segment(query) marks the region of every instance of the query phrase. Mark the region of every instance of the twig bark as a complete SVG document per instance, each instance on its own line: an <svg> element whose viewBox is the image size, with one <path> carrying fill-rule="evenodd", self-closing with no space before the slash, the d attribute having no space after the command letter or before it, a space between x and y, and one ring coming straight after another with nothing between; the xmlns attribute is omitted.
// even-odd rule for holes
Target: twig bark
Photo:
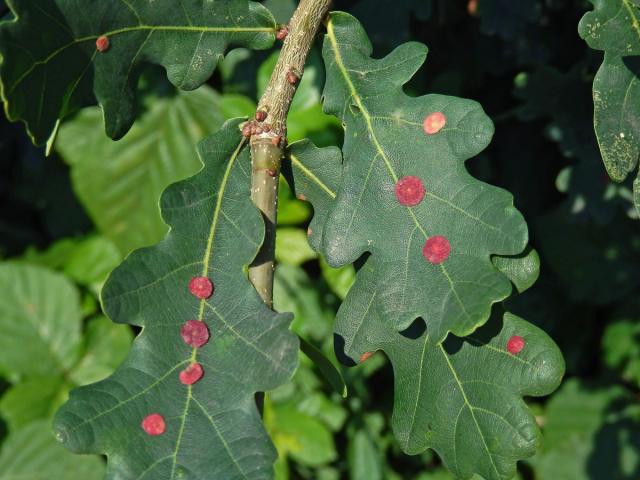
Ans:
<svg viewBox="0 0 640 480"><path fill-rule="evenodd" d="M249 268L249 278L266 304L272 309L273 297L273 284L278 187L281 162L286 144L286 123L287 115L301 77L308 54L320 26L328 12L332 0L301 0L288 26L288 32L277 63L267 88L259 102L255 120L245 129L245 133L251 134L252 179L251 196L254 203L261 211L265 220L266 229L264 242L256 258Z"/></svg>

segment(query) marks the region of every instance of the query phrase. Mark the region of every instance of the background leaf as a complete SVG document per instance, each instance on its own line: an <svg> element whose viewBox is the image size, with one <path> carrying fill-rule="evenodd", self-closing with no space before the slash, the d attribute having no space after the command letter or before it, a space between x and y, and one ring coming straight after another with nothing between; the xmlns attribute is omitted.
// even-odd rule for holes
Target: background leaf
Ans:
<svg viewBox="0 0 640 480"><path fill-rule="evenodd" d="M170 184L194 174L202 165L195 152L196 143L217 129L224 121L224 98L207 87L202 87L194 92L178 93L174 96L148 99L148 108L125 138L115 143L105 136L99 127L102 116L99 108L86 109L61 128L57 148L70 167L75 190L100 230L117 244L122 253L158 242L167 231L167 226L161 219L158 200L162 191ZM235 114L246 107L232 107L230 113ZM250 111L244 110L241 115L249 114L255 108L249 103Z"/></svg>
<svg viewBox="0 0 640 480"><path fill-rule="evenodd" d="M560 351L546 334L532 325L507 312L502 319L496 317L469 337L459 338L451 335L440 345L433 339L420 319L403 333L395 332L371 301L376 292L373 286L377 274L368 261L360 272L354 288L339 311L336 323L336 334L343 339L345 352L350 358L364 360L363 353L384 349L394 367L395 391L393 427L402 449L410 454L417 454L428 448L436 449L447 467L457 476L468 479L474 472L486 479L513 478L517 460L533 455L539 442L539 432L535 420L520 396L544 396L558 387L564 371L564 364ZM513 335L523 336L526 348L516 356L507 351L507 343ZM358 324L351 319L358 315L367 321Z"/></svg>
<svg viewBox="0 0 640 480"><path fill-rule="evenodd" d="M640 472L640 459L638 455L640 444L640 430L638 426L638 407L636 402L620 388L594 384L585 384L575 380L567 382L549 404L547 411L544 448L534 462L536 474L543 478L555 478L559 480L583 480L601 478L611 478L628 479L636 478Z"/></svg>
<svg viewBox="0 0 640 480"><path fill-rule="evenodd" d="M58 375L70 369L78 357L80 348L81 317L78 292L72 284L63 276L41 267L22 265L15 263L0 264L0 290L4 298L0 301L0 350L4 353L0 357L0 370L11 379L23 375Z"/></svg>
<svg viewBox="0 0 640 480"><path fill-rule="evenodd" d="M605 166L612 179L619 182L623 180L637 168L640 151L640 127L637 115L640 104L640 64L637 59L640 54L640 32L637 25L640 20L640 7L631 0L591 0L595 10L588 13L580 20L579 33L591 48L605 51L604 60L593 82L594 120L595 130ZM636 201L636 205L640 213L640 203Z"/></svg>
<svg viewBox="0 0 640 480"><path fill-rule="evenodd" d="M41 421L32 423L10 435L3 444L0 454L0 479L5 480L25 479L36 480L63 480L74 479L101 480L104 476L104 463L97 457L80 457L73 455L64 449L54 438L48 421Z"/></svg>

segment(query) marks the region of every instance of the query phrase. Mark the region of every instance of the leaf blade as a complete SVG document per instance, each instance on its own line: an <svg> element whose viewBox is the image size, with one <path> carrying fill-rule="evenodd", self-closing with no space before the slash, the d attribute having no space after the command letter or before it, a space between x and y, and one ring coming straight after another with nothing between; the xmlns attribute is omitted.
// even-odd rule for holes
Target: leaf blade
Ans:
<svg viewBox="0 0 640 480"><path fill-rule="evenodd" d="M464 161L484 149L493 135L493 125L476 102L438 95L410 98L401 89L426 59L426 47L417 43L406 43L381 60L370 59L371 45L361 25L348 14L338 12L331 15L324 45L324 56L328 71L325 92L325 110L339 117L346 126L343 177L334 206L324 227L322 249L332 267L354 262L365 253L370 253L380 272L378 305L385 309L399 331L405 329L418 317L426 318L433 336L442 342L449 331L459 335L468 335L488 319L491 305L506 298L511 293L511 283L491 264L490 255L517 255L525 249L528 238L527 226L508 192L482 183L472 178L463 167ZM394 189L399 179L406 176L419 176L426 189L422 203L406 208L395 198ZM445 236L453 252L445 261L429 263L423 257L423 243L433 236ZM437 135L424 135L423 120L430 112L446 112L446 125ZM420 285L429 285L431 295L423 295Z"/></svg>
<svg viewBox="0 0 640 480"><path fill-rule="evenodd" d="M289 379L297 364L297 338L289 332L290 315L276 314L265 306L243 271L255 255L264 236L264 222L250 200L249 154L238 130L239 120L226 123L221 131L201 143L199 151L206 166L198 175L171 186L162 196L163 217L172 228L165 240L158 245L134 251L110 277L101 295L105 311L116 322L144 326L143 332L136 338L132 352L114 375L94 385L75 390L56 418L55 427L68 449L86 453L109 453L108 474L130 476L142 475L161 478L241 478L270 479L275 452L266 435L254 402L254 392L271 389ZM180 337L180 329L184 322L194 318L206 322L211 336L209 342L200 349L189 348ZM192 276L210 276L216 288L210 300L196 300L186 287ZM148 438L139 425L144 416L153 412L160 412L166 420L166 434ZM206 374L195 385L184 386L178 380L178 372L194 361L202 363Z"/></svg>

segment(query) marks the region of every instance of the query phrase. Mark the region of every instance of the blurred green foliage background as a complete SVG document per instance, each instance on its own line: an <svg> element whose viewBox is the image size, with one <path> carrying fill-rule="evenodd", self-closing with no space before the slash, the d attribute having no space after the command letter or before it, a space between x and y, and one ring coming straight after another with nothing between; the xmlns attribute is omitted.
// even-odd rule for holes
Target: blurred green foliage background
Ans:
<svg viewBox="0 0 640 480"><path fill-rule="evenodd" d="M529 223L532 245L541 253L542 277L530 291L509 300L509 310L542 326L560 345L567 360L567 378L556 394L531 403L545 437L538 455L520 465L520 478L543 480L637 480L640 476L640 225L632 209L630 185L610 183L602 165L592 126L591 83L602 54L588 49L577 34L577 22L590 5L583 0L336 0L334 8L350 11L363 22L375 44L376 57L409 39L426 43L431 48L426 66L406 88L409 94L445 93L479 100L497 125L493 144L468 166L476 177L510 190ZM163 188L200 170L194 145L229 118L251 114L276 62L277 51L256 52L240 49L227 55L207 87L178 94L160 71L148 70L140 83L139 120L124 139L114 143L104 135L100 108L85 109L63 124L52 157L30 145L22 126L0 121L0 479L90 480L103 478L104 466L101 458L73 456L58 445L49 429L50 419L71 388L104 378L122 361L136 332L125 326L113 324L100 313L99 292L108 274L131 250L157 242L166 232L157 204ZM389 428L393 396L393 371L381 353L356 368L341 368L350 392L347 399L336 393L304 354L294 381L266 396L264 420L280 454L277 479L442 480L451 478L433 452L411 458L401 453ZM294 331L333 359L332 321L354 278L352 267L333 271L306 244L306 228L313 211L307 203L296 199L283 181L280 200L275 301L278 310L295 312ZM341 145L341 129L337 120L322 113L323 66L316 46L289 117L289 141L310 138L320 146ZM280 22L286 22L295 6L294 0L265 0ZM5 19L9 10L0 2Z"/></svg>

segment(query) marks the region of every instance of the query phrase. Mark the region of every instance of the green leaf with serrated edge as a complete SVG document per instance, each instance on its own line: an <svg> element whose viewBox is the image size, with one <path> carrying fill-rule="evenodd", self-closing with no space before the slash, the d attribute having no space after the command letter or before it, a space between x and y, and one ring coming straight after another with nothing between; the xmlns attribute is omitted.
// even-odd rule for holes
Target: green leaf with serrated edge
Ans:
<svg viewBox="0 0 640 480"><path fill-rule="evenodd" d="M540 438L536 420L523 401L522 396L539 396L549 394L559 385L564 369L561 353L550 338L540 329L509 313L502 318L496 315L485 325L468 337L460 338L451 335L440 345L432 337L420 319L406 331L398 333L373 301L378 294L376 287L378 273L370 259L360 271L354 287L340 309L336 322L336 335L343 340L346 355L354 359L360 358L363 353L383 349L394 367L395 389L393 429L403 450L410 454L417 454L428 448L434 449L441 457L446 466L458 477L466 479L477 473L487 480L510 479L516 472L516 461L535 454ZM524 349L515 356L507 352L507 343L514 334L523 337L526 343Z"/></svg>
<svg viewBox="0 0 640 480"><path fill-rule="evenodd" d="M612 180L620 182L637 169L640 152L640 124L637 113L640 109L640 63L637 58L640 54L640 7L629 0L590 0L594 6L594 10L585 14L579 23L579 33L592 49L605 51L603 63L594 79L593 88L594 112L594 127L605 166ZM635 196L640 195L640 173L634 185ZM640 204L637 200L636 207Z"/></svg>
<svg viewBox="0 0 640 480"><path fill-rule="evenodd" d="M22 428L11 433L3 443L0 453L0 480L100 480L104 478L105 468L101 459L94 457L81 457L75 456L66 451L55 439L52 433L49 420L41 420L29 424Z"/></svg>
<svg viewBox="0 0 640 480"><path fill-rule="evenodd" d="M148 107L125 138L113 143L101 130L102 114L99 108L85 109L61 127L55 147L70 166L74 190L103 235L114 241L122 253L160 241L167 231L167 225L162 221L158 201L163 190L170 184L194 174L202 167L195 150L196 143L219 128L225 120L221 111L224 97L205 86L193 92L181 92L171 97L150 97Z"/></svg>
<svg viewBox="0 0 640 480"><path fill-rule="evenodd" d="M0 265L0 353L0 371L9 378L24 375L60 375L68 370L74 363L78 356L80 345L81 319L79 294L75 286L64 276L41 267L10 262Z"/></svg>
<svg viewBox="0 0 640 480"><path fill-rule="evenodd" d="M135 119L135 98L139 74L144 64L157 64L165 68L170 81L179 88L192 90L201 85L210 77L219 59L230 44L258 49L268 48L274 40L275 22L268 10L258 3L245 0L191 0L179 3L138 0L105 0L88 5L69 0L10 0L6 2L17 18L0 26L0 55L4 59L0 68L1 89L7 118L25 122L30 135L36 144L43 144L54 130L58 121L81 107L98 102L104 111L106 133L113 138L123 137ZM108 36L109 48L102 52L97 52L96 41L100 36Z"/></svg>
<svg viewBox="0 0 640 480"><path fill-rule="evenodd" d="M522 395L543 395L549 393L558 385L564 369L564 364L559 350L543 331L507 312L502 319L496 317L471 336L461 339L450 335L443 344L438 344L415 323L408 332L398 333L386 314L379 311L374 300L379 294L378 274L371 256L358 273L356 281L339 310L336 325L338 355L346 354L349 360L360 359L364 353L382 349L390 357L395 373L395 401L393 427L403 450L414 455L428 448L436 449L450 469L460 478L469 478L474 471L487 479L506 479L515 474L515 461L533 454L540 438L535 420L522 400ZM521 289L529 283L537 270L529 255L522 258L494 258ZM339 176L340 164L334 160L334 172L326 170L327 162L321 163L318 158L330 158L332 149L308 148L305 153L298 152L297 161L309 171L305 178L320 178L315 169L325 166L325 179ZM311 199L316 217L327 219L326 212L332 208L332 195L316 186L299 184L296 188L303 194L316 193ZM515 357L506 351L507 340L515 334L525 338L526 348ZM460 419L464 421L465 429L457 425ZM462 457L455 452L472 452Z"/></svg>
<svg viewBox="0 0 640 480"><path fill-rule="evenodd" d="M311 141L306 140L290 144L287 157L283 163L283 173L296 196L309 200L314 207L314 216L308 230L309 243L317 251L321 251L323 228L327 220L327 216L337 196L342 170L342 158L340 150L334 147L318 148ZM510 257L497 255L491 258L496 268L511 280L521 294L534 284L539 275L540 262L537 252L529 247L524 253ZM353 282L347 269L345 283L337 293L344 299ZM323 275L326 270L338 271L322 261ZM351 264L340 268L354 269Z"/></svg>
<svg viewBox="0 0 640 480"><path fill-rule="evenodd" d="M418 316L427 319L432 340L443 341L449 331L462 336L471 333L488 319L492 304L506 298L511 292L510 280L491 264L491 255L518 255L526 247L528 236L526 224L514 206L512 196L508 192L473 179L464 168L464 161L481 151L490 142L494 127L477 102L439 95L411 98L404 94L402 87L422 64L426 55L426 47L418 43L406 43L381 60L370 59L371 44L358 21L346 13L332 13L323 49L328 76L324 94L324 109L340 117L345 126L344 162L343 179L333 208L324 227L322 249L330 265L339 266L353 262L368 251L379 272L376 303L398 330L406 329ZM419 176L426 190L422 202L412 207L401 206L394 193L395 182L406 176ZM431 263L423 257L423 245L433 237L446 238L451 249L450 256L439 263ZM423 129L423 119L434 112L443 112L447 124L437 133L428 136ZM424 285L430 289L425 296Z"/></svg>
<svg viewBox="0 0 640 480"><path fill-rule="evenodd" d="M263 428L254 400L254 393L271 389L287 381L292 375L297 363L298 341L288 328L292 315L277 314L266 307L249 281L244 270L257 253L264 234L264 222L250 199L250 157L238 129L241 119L228 122L219 132L200 143L199 150L205 167L198 175L169 187L162 196L161 204L164 219L172 228L161 244L133 252L111 275L102 292L103 309L114 321L143 327L142 333L135 339L130 355L112 376L101 382L73 391L68 402L57 414L54 426L59 439L74 452L106 454L109 460L107 478L222 479L270 479L276 454ZM198 350L184 344L180 334L181 326L190 318L205 321L210 332L210 341ZM201 275L209 276L215 289L209 300L197 300L188 289L189 279ZM159 436L148 436L141 427L142 420L151 413L160 413L166 421L166 432ZM179 373L193 361L201 362L205 374L195 385L185 386L179 380Z"/></svg>

